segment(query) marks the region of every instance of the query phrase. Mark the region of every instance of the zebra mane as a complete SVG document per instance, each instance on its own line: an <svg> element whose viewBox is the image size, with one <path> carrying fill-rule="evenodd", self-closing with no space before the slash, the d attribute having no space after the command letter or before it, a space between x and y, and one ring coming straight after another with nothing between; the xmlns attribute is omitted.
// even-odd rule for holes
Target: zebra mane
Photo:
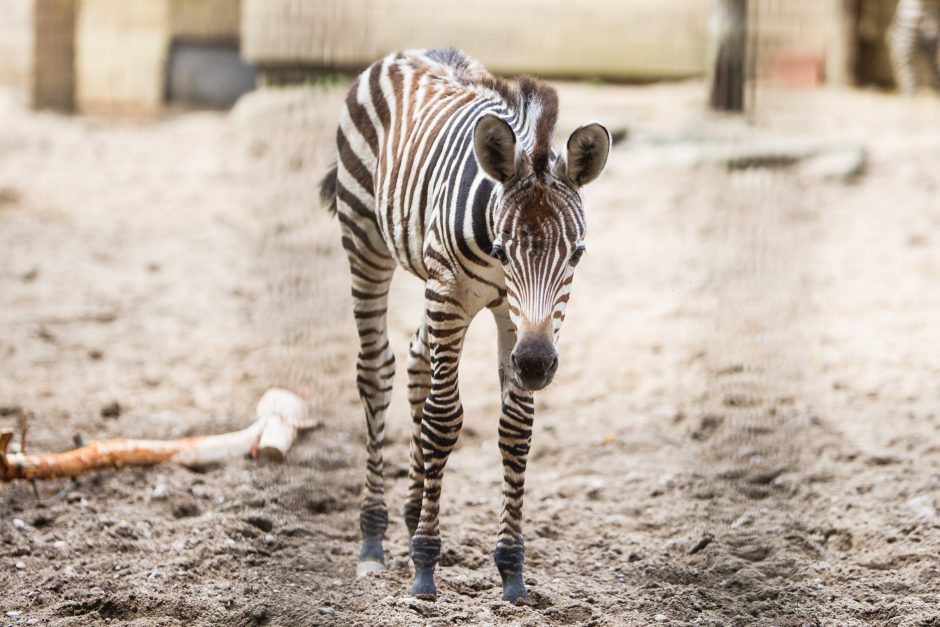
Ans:
<svg viewBox="0 0 940 627"><path fill-rule="evenodd" d="M558 117L558 98L556 90L548 84L528 75L519 77L517 87L502 79L488 76L476 83L496 92L510 110L520 114L520 118L525 121L524 126L534 125L535 131L530 155L533 172L538 179L544 179L549 170L552 150L552 142Z"/></svg>
<svg viewBox="0 0 940 627"><path fill-rule="evenodd" d="M558 116L558 98L556 90L548 84L528 75L520 76L516 86L501 78L493 76L477 61L455 48L448 49L427 51L427 56L437 62L452 68L455 77L459 83L479 86L495 92L510 111L520 114L526 126L534 122L535 134L530 156L534 174L540 179L544 179L550 167L551 147Z"/></svg>

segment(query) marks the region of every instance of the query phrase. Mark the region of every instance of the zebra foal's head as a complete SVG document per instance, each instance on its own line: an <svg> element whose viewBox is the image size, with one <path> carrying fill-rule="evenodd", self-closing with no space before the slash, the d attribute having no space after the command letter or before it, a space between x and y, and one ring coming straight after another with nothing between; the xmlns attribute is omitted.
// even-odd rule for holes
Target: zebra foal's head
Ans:
<svg viewBox="0 0 940 627"><path fill-rule="evenodd" d="M598 177L605 167L611 143L610 133L600 123L590 123L575 130L567 141L565 154L555 155L547 140L538 140L530 155L517 144L515 133L507 122L495 115L489 114L479 120L474 131L474 150L482 170L502 187L492 220L494 237L491 255L503 268L510 316L517 333L517 342L509 360L517 383L529 390L543 389L551 382L558 365L557 343L573 278L573 271L585 250L584 238L586 227L581 188Z"/></svg>

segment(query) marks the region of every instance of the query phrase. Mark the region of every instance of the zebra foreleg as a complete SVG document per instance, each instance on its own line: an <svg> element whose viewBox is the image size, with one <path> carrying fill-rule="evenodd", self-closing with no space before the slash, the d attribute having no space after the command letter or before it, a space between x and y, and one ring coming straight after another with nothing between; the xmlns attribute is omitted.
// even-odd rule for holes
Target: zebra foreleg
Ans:
<svg viewBox="0 0 940 627"><path fill-rule="evenodd" d="M348 249L352 273L352 292L356 324L360 342L360 349L357 362L357 386L366 417L367 461L365 488L360 508L360 529L363 538L356 575L361 577L384 568L383 538L388 525L388 514L384 496L383 457L382 449L384 441L385 413L390 402L395 368L394 354L389 344L386 319L388 291L395 266L390 258L372 259L356 248Z"/></svg>
<svg viewBox="0 0 940 627"><path fill-rule="evenodd" d="M428 311L426 316L431 358L431 387L424 407L421 432L424 466L424 482L420 518L410 546L410 553L416 570L412 593L415 597L432 600L436 598L434 571L440 556L439 516L442 478L447 459L456 444L463 420L463 412L458 389L458 363L469 319L463 311L460 303L429 283L427 290Z"/></svg>
<svg viewBox="0 0 940 627"><path fill-rule="evenodd" d="M531 441L534 410L532 393L521 389L510 381L504 398L499 426L499 444L502 460L504 478L502 492L503 501L498 538L493 557L502 579L503 600L514 602L526 597L527 593L523 578L524 548L522 529L522 513L526 464Z"/></svg>
<svg viewBox="0 0 940 627"><path fill-rule="evenodd" d="M526 597L527 593L523 579L524 545L521 526L524 486L524 475L530 443L534 412L532 393L521 389L513 383L509 361L517 336L507 311L505 307L493 309L498 334L499 377L502 395L502 407L499 425L499 445L502 457L504 479L502 492L503 500L498 539L494 554L494 560L502 579L503 599L512 602Z"/></svg>

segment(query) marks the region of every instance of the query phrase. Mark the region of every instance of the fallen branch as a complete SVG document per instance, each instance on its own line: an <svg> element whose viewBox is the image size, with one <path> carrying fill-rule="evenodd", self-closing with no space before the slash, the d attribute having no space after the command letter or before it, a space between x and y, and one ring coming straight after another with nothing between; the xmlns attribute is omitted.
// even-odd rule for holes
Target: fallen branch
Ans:
<svg viewBox="0 0 940 627"><path fill-rule="evenodd" d="M191 437L175 440L143 440L117 439L92 442L83 447L60 453L26 454L21 448L19 452L6 453L14 432L7 430L0 432L0 481L65 478L78 476L93 470L129 466L148 466L164 463L171 463L196 468L240 457L257 456L278 461L283 460L299 432L317 427L317 423L308 420L306 404L298 395L283 389L273 388L266 392L259 402L256 410L257 420L250 426L239 431L216 435Z"/></svg>

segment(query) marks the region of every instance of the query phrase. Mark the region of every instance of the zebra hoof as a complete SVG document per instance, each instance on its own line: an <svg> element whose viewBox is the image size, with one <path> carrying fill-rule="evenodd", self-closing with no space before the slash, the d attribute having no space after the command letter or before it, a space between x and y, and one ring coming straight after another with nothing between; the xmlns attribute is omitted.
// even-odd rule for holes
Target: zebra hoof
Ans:
<svg viewBox="0 0 940 627"><path fill-rule="evenodd" d="M384 564L378 560L370 559L365 559L358 562L356 574L358 578L362 578L374 573L382 571L385 569Z"/></svg>
<svg viewBox="0 0 940 627"><path fill-rule="evenodd" d="M503 589L502 600L515 604L527 600L528 592L526 588L521 575L507 578L503 581Z"/></svg>
<svg viewBox="0 0 940 627"><path fill-rule="evenodd" d="M419 599L427 601L436 601L437 595L436 588L433 579L433 574L417 574L412 589L412 596Z"/></svg>

